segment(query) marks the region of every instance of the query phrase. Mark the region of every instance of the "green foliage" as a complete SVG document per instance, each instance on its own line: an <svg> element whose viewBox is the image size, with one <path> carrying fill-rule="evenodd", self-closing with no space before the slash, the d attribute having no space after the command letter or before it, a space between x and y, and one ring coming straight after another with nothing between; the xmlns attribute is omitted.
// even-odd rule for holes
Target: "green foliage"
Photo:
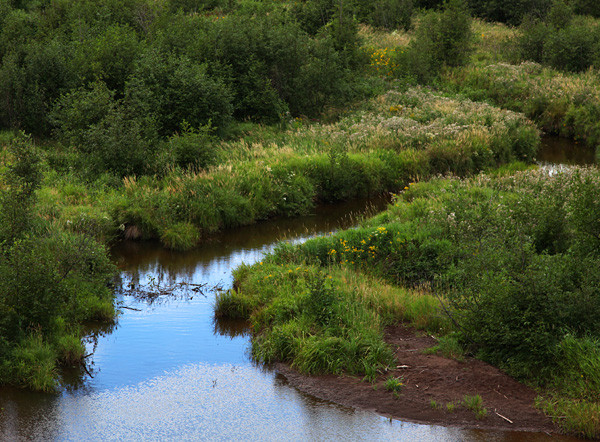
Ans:
<svg viewBox="0 0 600 442"><path fill-rule="evenodd" d="M528 15L540 17L544 16L550 8L552 0L469 0L469 4L472 9L474 14L490 21L501 22L513 25L518 25Z"/></svg>
<svg viewBox="0 0 600 442"><path fill-rule="evenodd" d="M177 223L165 228L161 235L161 241L166 247L177 250L186 250L191 248L196 245L200 237L198 230L195 226L189 223Z"/></svg>
<svg viewBox="0 0 600 442"><path fill-rule="evenodd" d="M413 9L413 0L378 0L373 3L373 9L370 15L370 22L375 26L387 29L402 29L406 30L410 28Z"/></svg>
<svg viewBox="0 0 600 442"><path fill-rule="evenodd" d="M191 126L185 120L180 134L178 133L169 138L169 149L174 157L173 162L180 167L185 168L189 166L200 169L205 169L214 162L215 153L214 153L216 141L213 134L214 130L209 123L196 129Z"/></svg>
<svg viewBox="0 0 600 442"><path fill-rule="evenodd" d="M483 405L483 400L479 394L473 396L465 395L461 404L473 412L477 419L484 419L487 415L488 411Z"/></svg>
<svg viewBox="0 0 600 442"><path fill-rule="evenodd" d="M600 405L596 402L586 400L572 399L561 397L552 397L547 399L539 398L536 401L536 405L544 411L548 415L553 417L555 423L559 424L565 431L585 438L596 439L600 436Z"/></svg>
<svg viewBox="0 0 600 442"><path fill-rule="evenodd" d="M79 84L86 84L90 82L100 80L104 81L110 90L122 93L125 83L133 70L134 62L137 58L142 46L134 29L127 25L112 24L100 33L90 33L80 40L72 42L72 59L69 66L77 76Z"/></svg>
<svg viewBox="0 0 600 442"><path fill-rule="evenodd" d="M40 186L42 177L39 163L40 158L29 136L22 133L16 137L12 139L8 147L13 159L8 165L3 177L3 183L4 190L0 195L0 244L10 245L21 238L32 226L33 219L32 214L34 203L34 193Z"/></svg>
<svg viewBox="0 0 600 442"><path fill-rule="evenodd" d="M521 32L517 44L520 58L522 58L540 63L543 61L545 52L544 47L549 37L552 30L545 22L531 17L527 17L520 26Z"/></svg>
<svg viewBox="0 0 600 442"><path fill-rule="evenodd" d="M217 314L229 316L245 315L250 320L256 335L252 345L252 354L258 360L268 362L279 360L290 363L304 373L348 373L365 375L372 380L376 376L377 368L391 363L394 355L383 341L381 319L368 305L359 299L338 279L319 269L305 265L293 263L280 265L268 263L261 263L251 268L243 267L235 274L237 290L218 296Z"/></svg>
<svg viewBox="0 0 600 442"><path fill-rule="evenodd" d="M190 142L174 143L182 158L175 158L165 151L165 141L180 130L184 121L196 129L211 124L221 136L234 118L272 123L281 121L288 113L316 116L328 105L344 103L362 93L356 77L365 62L362 52L358 50L357 26L353 18L354 3L335 15L336 3L317 27L308 32L283 5L272 2L252 3L225 1L173 1L166 4L143 0L55 1L47 3L27 2L22 9L7 1L1 3L0 63L0 129L25 129L37 135L48 136L54 131L77 150L65 167L77 169L82 175L95 176L107 170L117 175L163 173L174 165L187 166L190 162ZM391 20L405 10L396 8L394 13L381 19ZM123 147L119 150L117 136L122 131ZM321 6L306 2L308 9Z"/></svg>
<svg viewBox="0 0 600 442"><path fill-rule="evenodd" d="M64 365L73 365L81 363L85 355L85 348L79 336L73 334L71 335L66 335L60 336L56 345L58 356L58 360Z"/></svg>
<svg viewBox="0 0 600 442"><path fill-rule="evenodd" d="M198 127L211 123L217 128L222 128L228 123L232 112L231 93L222 80L214 77L207 72L207 65L199 64L184 56L177 57L149 49L136 62L133 73L127 83L126 90L127 103L139 119L144 118L156 123L160 135L169 135L179 130L184 120L192 127Z"/></svg>
<svg viewBox="0 0 600 442"><path fill-rule="evenodd" d="M561 341L557 347L557 355L558 365L555 369L555 375L553 383L553 388L568 397L581 399L598 402L600 399L600 344L597 338L586 336L579 338L571 334L567 334Z"/></svg>
<svg viewBox="0 0 600 442"><path fill-rule="evenodd" d="M49 345L43 341L40 333L33 332L19 345L14 349L10 355L12 365L9 369L6 360L2 361L4 366L0 370L0 380L5 376L2 376L4 370L9 370L11 374L18 382L22 386L33 390L49 392L54 391L57 386L56 375L57 377L56 364L56 355L54 349Z"/></svg>
<svg viewBox="0 0 600 442"><path fill-rule="evenodd" d="M103 82L95 82L87 88L81 88L64 95L57 101L52 114L53 123L58 127L58 135L66 142L70 143L81 154L80 159L85 166L85 170L93 176L98 176L105 171L121 176L146 173L155 169L153 162L159 147L153 125L134 111L132 106L115 99L113 94Z"/></svg>
<svg viewBox="0 0 600 442"><path fill-rule="evenodd" d="M294 2L291 7L292 13L304 29L312 35L316 35L317 31L332 21L343 17L341 21L351 20L354 15L358 20L386 29L406 29L410 27L413 10L413 0L378 0L371 2L356 0L338 2L334 0L310 0L301 2Z"/></svg>
<svg viewBox="0 0 600 442"><path fill-rule="evenodd" d="M551 9L547 16L547 20L548 24L549 24L557 29L563 29L570 24L573 18L573 10L570 5L563 0L553 0Z"/></svg>
<svg viewBox="0 0 600 442"><path fill-rule="evenodd" d="M547 385L549 379L570 379L564 383L573 387L579 397L590 397L598 392L594 361L595 343L586 337L600 334L599 272L597 262L597 204L591 195L597 194L600 178L596 169L567 171L552 177L541 171L524 171L513 176L479 177L470 181L440 180L407 187L393 207L361 228L339 233L333 237L311 240L291 251L282 249L278 257L300 261L319 262L323 265L345 264L382 277L395 284L431 287L445 296L443 303L458 327L457 333L441 338L438 348L431 349L462 357L464 348L501 367L516 377ZM567 373L585 374L580 387L572 375Z"/></svg>
<svg viewBox="0 0 600 442"><path fill-rule="evenodd" d="M91 127L101 123L107 116L111 112L117 107L117 103L114 97L114 92L111 91L103 81L97 81L88 85L88 87L82 87L62 95L55 105L51 115L52 123L57 129L57 134L59 138L72 145L81 145L85 143L85 132Z"/></svg>
<svg viewBox="0 0 600 442"><path fill-rule="evenodd" d="M456 334L450 334L439 337L437 345L425 350L424 353L427 354L441 354L442 356L460 361L464 360L465 351L460 343L459 338Z"/></svg>
<svg viewBox="0 0 600 442"><path fill-rule="evenodd" d="M518 65L502 63L481 67L467 67L453 73L445 78L449 85L473 99L487 100L501 106L523 112L535 121L543 129L551 133L584 141L591 146L596 146L600 140L600 124L598 124L600 112L598 97L600 93L595 72L588 71L577 74L564 74L532 62L525 62Z"/></svg>
<svg viewBox="0 0 600 442"><path fill-rule="evenodd" d="M393 377L389 376L386 380L384 384L384 388L388 391L393 392L394 396L399 397L402 389L404 385L403 378L404 377Z"/></svg>
<svg viewBox="0 0 600 442"><path fill-rule="evenodd" d="M574 16L572 6L563 0L554 0L548 14L543 18L527 16L521 25L521 32L517 39L517 48L521 59L530 60L545 64L564 71L577 72L584 70L597 63L600 44L600 33L596 25L580 16Z"/></svg>
<svg viewBox="0 0 600 442"><path fill-rule="evenodd" d="M411 76L421 82L431 82L439 73L443 66L461 66L467 61L472 49L471 17L464 1L460 0L450 0L444 3L444 8L441 12L430 11L421 17L420 23L415 32L415 36L406 52L396 53L395 62L399 66L398 73L402 76Z"/></svg>
<svg viewBox="0 0 600 442"><path fill-rule="evenodd" d="M594 0L571 0L569 4L574 8L575 13L585 15L590 15L594 17L600 17L600 4Z"/></svg>
<svg viewBox="0 0 600 442"><path fill-rule="evenodd" d="M600 33L595 29L584 23L573 21L572 23L551 33L544 45L544 54L543 61L553 67L557 69L574 72L578 72L588 68L597 61L595 58L597 49L600 42Z"/></svg>
<svg viewBox="0 0 600 442"><path fill-rule="evenodd" d="M0 198L2 222L2 241L0 245L0 337L0 382L20 384L32 389L48 391L56 386L55 360L73 361L83 353L79 336L73 333L81 322L96 319L99 309L90 307L104 305L104 319L114 319L111 291L106 286L114 271L105 249L93 240L76 234L58 231L35 216L35 192L39 187L41 179L38 155L30 139L23 134L12 140L9 148L12 155L3 172L3 188Z"/></svg>

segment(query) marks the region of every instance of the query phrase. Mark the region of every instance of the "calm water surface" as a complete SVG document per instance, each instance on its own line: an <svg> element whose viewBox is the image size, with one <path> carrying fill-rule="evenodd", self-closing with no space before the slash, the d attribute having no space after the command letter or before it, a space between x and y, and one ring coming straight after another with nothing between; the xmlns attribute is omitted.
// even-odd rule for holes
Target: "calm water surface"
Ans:
<svg viewBox="0 0 600 442"><path fill-rule="evenodd" d="M231 270L240 264L257 262L280 240L298 241L353 225L361 214L382 210L388 202L383 198L372 202L363 201L318 209L314 215L297 219L271 221L219 235L191 252L181 253L165 250L155 243L124 243L114 250L114 257L121 269L123 287L167 288L182 283L188 284L175 289L173 295L145 301L122 293L116 298L122 312L116 326L93 331L87 344L90 354L89 374L76 370L65 374L63 391L56 395L34 393L5 388L0 390L0 440L116 440L313 440L522 441L563 440L541 434L474 431L388 420L374 413L354 410L308 396L289 386L282 377L266 368L255 365L248 356L249 338L243 324L232 322L216 322L213 315L215 292L210 290L194 291L194 284L226 288L232 284Z"/></svg>

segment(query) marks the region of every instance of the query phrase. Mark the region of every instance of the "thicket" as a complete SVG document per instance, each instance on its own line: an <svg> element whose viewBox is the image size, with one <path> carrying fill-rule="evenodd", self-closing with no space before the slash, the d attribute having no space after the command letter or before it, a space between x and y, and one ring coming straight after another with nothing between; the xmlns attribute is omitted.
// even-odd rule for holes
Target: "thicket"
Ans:
<svg viewBox="0 0 600 442"><path fill-rule="evenodd" d="M80 326L85 321L114 319L115 314L111 290L107 287L114 270L107 256L106 249L92 239L79 234L62 231L37 216L35 191L39 188L41 179L39 157L29 138L21 135L11 143L2 168L2 190L0 199L0 383L11 383L37 390L53 390L57 385L57 365L62 363L74 365L81 362L84 355Z"/></svg>
<svg viewBox="0 0 600 442"><path fill-rule="evenodd" d="M574 15L573 8L563 0L554 0L551 8L548 14L543 18L531 16L526 18L520 28L520 34L517 40L517 55L520 59L533 61L544 64L563 71L579 72L600 64L600 28L597 22L586 17Z"/></svg>
<svg viewBox="0 0 600 442"><path fill-rule="evenodd" d="M464 65L468 60L473 48L473 35L471 29L472 19L465 0L447 0L440 10L430 10L420 15L418 24L407 46L403 47L391 47L384 50L374 50L371 56L371 65L375 67L378 73L388 77L399 78L406 82L422 84L432 83L444 67L452 67Z"/></svg>
<svg viewBox="0 0 600 442"><path fill-rule="evenodd" d="M137 0L124 2L79 0L74 2L2 2L0 24L0 129L20 129L40 137L53 136L80 155L75 165L96 176L105 170L120 175L158 173L174 164L189 165L189 155L177 158L166 139L187 129L198 130L210 126L217 135L224 135L232 121L249 119L266 123L279 122L289 114L315 116L327 105L344 103L362 93L354 74L362 69L365 60L358 48L355 20L350 10L332 16L308 33L289 6L273 2L152 2ZM365 9L369 14L382 8L378 3Z"/></svg>
<svg viewBox="0 0 600 442"><path fill-rule="evenodd" d="M392 30L397 29L408 29L411 24L411 20L414 9L414 0L377 0L369 2L358 0L309 0L292 3L291 10L305 31L315 35L321 28L329 23L357 20L362 23L367 23L380 28Z"/></svg>

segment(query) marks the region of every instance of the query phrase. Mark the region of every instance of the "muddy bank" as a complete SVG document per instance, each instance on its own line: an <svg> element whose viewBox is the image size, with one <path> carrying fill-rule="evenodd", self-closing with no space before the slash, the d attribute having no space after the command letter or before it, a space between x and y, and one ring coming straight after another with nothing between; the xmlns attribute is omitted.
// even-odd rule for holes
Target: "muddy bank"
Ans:
<svg viewBox="0 0 600 442"><path fill-rule="evenodd" d="M535 391L519 383L499 370L481 361L468 358L461 362L434 355L424 355L421 351L436 344L436 340L400 325L386 330L386 340L396 351L398 366L404 367L388 371L373 384L354 377L326 375L322 376L303 376L282 363L275 367L293 386L311 395L347 406L374 411L385 416L422 423L480 429L556 433L558 429L551 420L534 407ZM465 395L481 395L488 412L484 419L476 419L474 413L460 404ZM389 376L402 377L404 385L398 398L384 388L384 382ZM453 411L448 410L447 403L455 404ZM437 408L432 407L432 400L437 404Z"/></svg>

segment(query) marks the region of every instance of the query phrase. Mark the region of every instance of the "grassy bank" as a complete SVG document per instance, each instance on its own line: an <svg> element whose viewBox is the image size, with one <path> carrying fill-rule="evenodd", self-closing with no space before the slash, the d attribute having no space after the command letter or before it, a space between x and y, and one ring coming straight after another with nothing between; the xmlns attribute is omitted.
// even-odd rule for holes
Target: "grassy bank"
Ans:
<svg viewBox="0 0 600 442"><path fill-rule="evenodd" d="M283 360L306 372L337 372L348 366L348 372L372 377L376 370L390 363L381 332L383 325L403 321L443 334L452 331L465 350L542 389L544 409L570 431L590 437L600 435L597 414L600 386L597 365L600 346L596 337L600 331L598 214L600 207L594 197L600 189L600 173L595 169L574 169L554 175L544 170L530 170L495 177L482 175L469 180L438 179L409 186L388 210L356 228L294 246L283 245L262 263L236 271L236 290L221 296L217 304L217 314L251 319L253 327L253 354L258 360ZM373 354L349 349L358 348L377 349ZM342 354L351 359L339 363Z"/></svg>
<svg viewBox="0 0 600 442"><path fill-rule="evenodd" d="M239 290L222 294L217 301L216 315L250 320L255 336L252 343L252 354L255 359L264 362L286 361L302 372L310 374L325 373L349 373L375 379L378 370L394 364L393 352L383 341L383 327L402 321L432 332L438 332L448 326L447 320L437 313L437 300L425 291L395 287L374 276L358 273L343 265L320 266L307 260L290 260L280 252L253 267L243 266L236 270L235 277Z"/></svg>
<svg viewBox="0 0 600 442"><path fill-rule="evenodd" d="M519 114L463 99L453 98L421 88L399 89L395 88L365 104L358 110L332 124L310 123L295 119L285 131L253 126L238 140L220 143L215 154L216 164L203 171L173 169L162 176L127 177L121 183L107 176L91 185L78 180L75 176L49 172L40 194L40 214L67 229L88 232L106 238L122 235L127 238L158 238L168 247L183 249L191 247L207 235L221 229L245 225L274 216L294 216L307 213L318 203L350 199L400 189L410 182L449 172L465 175L514 160L531 161L539 145L539 134L533 124Z"/></svg>
<svg viewBox="0 0 600 442"><path fill-rule="evenodd" d="M448 72L443 81L453 90L459 92L472 99L487 101L502 107L522 112L534 121L546 132L580 140L592 146L598 146L600 142L600 90L598 74L592 70L581 73L562 73L533 62L525 62L517 64L498 63L485 66L470 66Z"/></svg>

